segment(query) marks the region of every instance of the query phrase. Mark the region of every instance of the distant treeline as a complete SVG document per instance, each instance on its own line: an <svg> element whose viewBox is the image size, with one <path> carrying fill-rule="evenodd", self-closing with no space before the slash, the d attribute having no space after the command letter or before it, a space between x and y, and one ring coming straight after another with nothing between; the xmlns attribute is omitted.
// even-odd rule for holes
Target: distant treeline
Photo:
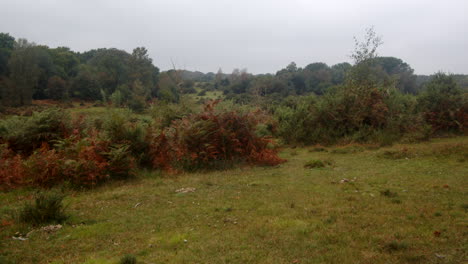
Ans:
<svg viewBox="0 0 468 264"><path fill-rule="evenodd" d="M212 85L205 84L203 88L210 90L223 90L224 94L239 101L247 100L252 96L257 95L281 98L292 95L304 95L313 93L317 95L322 95L333 86L344 84L347 75L352 67L352 65L346 62L341 63L330 66L322 62L312 63L303 68L298 68L293 61L287 66L274 74L262 74L254 75L247 72L247 70L240 70L236 69L230 74L223 73L221 69L216 73L210 72L206 74L198 71L179 70L179 74L184 81L188 84L198 82L208 82ZM400 92L414 95L424 91L426 86L436 75L416 75L411 67L399 58L391 57L376 57L371 64L373 79L383 85L392 83ZM452 74L451 76L462 90L468 91L468 75L460 74ZM188 93L195 93L195 89L183 89L182 91ZM191 85L185 85L184 88L191 87Z"/></svg>
<svg viewBox="0 0 468 264"><path fill-rule="evenodd" d="M117 102L130 104L137 108L143 106L145 101L152 97L162 97L173 101L177 96L177 91L161 89L158 85L160 74L159 70L148 56L148 51L143 47L136 47L130 55L125 51L113 48L104 48L87 51L82 53L73 51L65 47L52 48L42 45L37 45L24 39L16 39L8 34L0 33L0 94L2 104L6 106L18 106L30 104L33 99L45 99L64 100L72 98L78 98L84 100L107 100L112 99Z"/></svg>
<svg viewBox="0 0 468 264"><path fill-rule="evenodd" d="M235 69L231 74L223 73L221 69L216 73L206 73L183 70L171 70L161 73L149 57L147 49L143 47L136 47L131 54L123 50L112 48L103 48L82 52L75 52L66 47L51 48L47 46L34 44L24 39L16 39L8 34L0 33L0 102L5 106L19 106L31 104L33 99L69 100L74 98L91 101L112 101L115 105L128 106L135 110L144 110L147 101L156 98L170 102L178 102L181 94L216 90L223 91L226 99L232 99L239 103L250 103L259 98L267 98L274 101L281 100L288 96L313 94L321 95L344 84L353 66L346 62L330 66L321 62L311 63L303 68L299 67L293 62L274 74L264 74L254 75L244 70ZM392 86L404 94L417 94L425 90L425 86L435 75L415 75L413 69L401 59L393 57L373 57L368 64L372 71L367 77L380 86ZM468 75L450 75L461 89L468 90Z"/></svg>

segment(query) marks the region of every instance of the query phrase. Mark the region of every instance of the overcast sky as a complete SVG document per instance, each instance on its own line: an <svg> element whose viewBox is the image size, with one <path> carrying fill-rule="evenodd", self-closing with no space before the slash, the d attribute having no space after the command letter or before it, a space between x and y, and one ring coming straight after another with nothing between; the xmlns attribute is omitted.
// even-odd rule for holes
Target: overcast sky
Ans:
<svg viewBox="0 0 468 264"><path fill-rule="evenodd" d="M52 47L65 46L77 51L106 47L113 47L129 51L138 46L145 46L154 60L154 64L163 70L171 68L171 59L178 68L216 72L219 68L228 73L235 68L245 68L254 73L274 73L294 60L301 68L312 62L324 62L330 65L350 60L349 56L354 46L353 36L362 38L366 27L373 26L378 35L382 36L384 43L379 50L379 55L399 57L411 65L417 74L430 74L440 70L453 73L468 73L468 0L308 0L151 0L0 0L0 32L6 32L17 38L23 38Z"/></svg>

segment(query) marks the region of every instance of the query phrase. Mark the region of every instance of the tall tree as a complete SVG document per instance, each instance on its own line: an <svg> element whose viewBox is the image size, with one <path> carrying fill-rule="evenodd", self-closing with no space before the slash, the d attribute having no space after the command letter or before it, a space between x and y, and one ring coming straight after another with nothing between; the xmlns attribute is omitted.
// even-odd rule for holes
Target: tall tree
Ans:
<svg viewBox="0 0 468 264"><path fill-rule="evenodd" d="M15 39L7 33L0 33L0 75L6 75L7 73L8 65L8 61L11 54L14 48L15 43Z"/></svg>
<svg viewBox="0 0 468 264"><path fill-rule="evenodd" d="M374 70L375 74L379 80L390 80L394 79L396 88L404 93L409 93L414 94L417 92L416 77L414 74L414 70L410 67L410 65L402 61L401 59L393 57L377 57L373 60Z"/></svg>
<svg viewBox="0 0 468 264"><path fill-rule="evenodd" d="M56 100L62 100L66 98L67 96L67 84L61 77L57 76L52 76L54 77L49 78L47 86L46 93L49 99L50 98Z"/></svg>
<svg viewBox="0 0 468 264"><path fill-rule="evenodd" d="M39 58L38 49L35 48L35 44L31 43L24 39L19 39L15 46L8 63L8 67L10 72L10 79L13 84L7 90L3 97L5 104L14 106L18 106L31 104L34 87L37 85L41 71L39 64Z"/></svg>

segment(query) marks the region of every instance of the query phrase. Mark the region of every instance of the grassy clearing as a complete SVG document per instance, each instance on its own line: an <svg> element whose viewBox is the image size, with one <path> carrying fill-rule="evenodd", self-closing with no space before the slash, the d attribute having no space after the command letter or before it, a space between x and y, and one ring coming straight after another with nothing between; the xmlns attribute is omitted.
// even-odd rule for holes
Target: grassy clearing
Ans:
<svg viewBox="0 0 468 264"><path fill-rule="evenodd" d="M205 91L205 93L204 95L200 95L199 93L204 90L203 89L199 87L195 87L196 93L192 94L189 94L186 96L197 101L200 100L210 100L223 99L224 97L224 95L222 91L217 90L209 91Z"/></svg>
<svg viewBox="0 0 468 264"><path fill-rule="evenodd" d="M184 174L175 176L142 170L138 179L128 182L115 182L90 191L70 191L65 203L71 216L60 230L50 233L15 222L11 222L10 211L20 208L26 199L32 199L33 191L24 189L0 194L0 255L14 263L117 263L127 254L135 255L139 263L463 263L467 257L467 204L468 177L467 155L468 137L458 137L411 145L400 145L379 149L364 148L346 153L340 148L329 148L328 152L297 148L284 150L281 155L290 161L276 168L246 167L218 172ZM309 169L303 166L311 160L334 160L333 166ZM23 234L30 232L27 241L12 240L17 231Z"/></svg>

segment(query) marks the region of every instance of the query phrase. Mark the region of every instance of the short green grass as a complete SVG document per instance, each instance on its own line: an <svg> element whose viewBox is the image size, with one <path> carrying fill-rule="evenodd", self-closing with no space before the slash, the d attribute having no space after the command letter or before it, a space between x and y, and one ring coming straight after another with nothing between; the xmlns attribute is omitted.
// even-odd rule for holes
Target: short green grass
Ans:
<svg viewBox="0 0 468 264"><path fill-rule="evenodd" d="M205 95L199 95L199 94L203 89L199 87L195 87L196 93L186 95L188 96L186 97L193 99L197 101L200 100L212 100L223 99L224 97L224 96L223 92L219 90L207 91L206 91Z"/></svg>
<svg viewBox="0 0 468 264"><path fill-rule="evenodd" d="M329 148L330 152L311 152L306 148L284 149L280 155L289 161L278 167L242 167L226 171L175 175L144 171L138 179L125 182L113 182L93 190L83 191L69 191L65 201L71 218L56 233L47 233L16 222L10 225L10 211L19 208L26 199L31 199L32 190L18 190L0 194L0 260L16 263L117 263L127 254L134 255L139 263L458 263L463 263L467 258L468 168L466 158L468 137L459 137L409 145L398 145L381 149L363 149L358 152L346 153ZM303 168L309 160L334 160L333 167L318 169ZM397 151L407 148L415 155L398 159L381 155L386 151ZM25 241L11 239L16 232L25 233L31 232ZM190 187L196 190L184 193L175 190Z"/></svg>

